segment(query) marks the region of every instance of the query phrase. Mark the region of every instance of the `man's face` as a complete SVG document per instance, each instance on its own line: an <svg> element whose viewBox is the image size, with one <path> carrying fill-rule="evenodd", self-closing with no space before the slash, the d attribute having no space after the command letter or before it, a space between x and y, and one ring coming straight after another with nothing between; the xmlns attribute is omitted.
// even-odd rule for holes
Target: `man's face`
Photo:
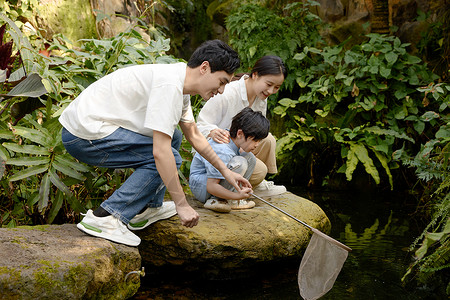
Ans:
<svg viewBox="0 0 450 300"><path fill-rule="evenodd" d="M222 94L224 90L225 85L230 82L233 75L229 74L224 71L217 71L212 73L210 68L209 63L205 62L205 67L202 63L202 72L203 76L199 94L204 100L208 100L215 95L219 93Z"/></svg>

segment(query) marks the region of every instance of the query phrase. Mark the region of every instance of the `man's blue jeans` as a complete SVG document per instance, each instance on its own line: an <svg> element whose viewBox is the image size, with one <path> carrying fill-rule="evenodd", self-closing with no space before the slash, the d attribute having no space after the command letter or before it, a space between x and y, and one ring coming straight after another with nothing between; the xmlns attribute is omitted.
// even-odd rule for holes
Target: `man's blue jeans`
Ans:
<svg viewBox="0 0 450 300"><path fill-rule="evenodd" d="M155 160L153 154L153 138L146 136L121 128L118 129L108 136L104 138L96 140L87 140L76 137L63 128L62 135L62 140L66 149L72 156L85 163L96 166L116 169L127 168L133 168L134 172L110 197L101 204L100 206L126 224L146 206L153 207L158 207L162 205L166 188L156 168ZM172 140L172 151L174 155L177 167L180 168L182 159L178 151L181 145L182 139L182 135L179 130L175 130Z"/></svg>

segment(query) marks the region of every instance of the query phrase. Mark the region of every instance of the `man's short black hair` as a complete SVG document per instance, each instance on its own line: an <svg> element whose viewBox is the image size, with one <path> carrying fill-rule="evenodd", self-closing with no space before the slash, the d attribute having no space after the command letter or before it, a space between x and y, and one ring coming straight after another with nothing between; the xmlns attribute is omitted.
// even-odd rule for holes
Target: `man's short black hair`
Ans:
<svg viewBox="0 0 450 300"><path fill-rule="evenodd" d="M215 40L210 40L203 43L197 48L191 56L187 64L191 68L195 68L201 65L204 61L208 61L212 72L220 71L224 71L229 74L233 74L240 66L240 60L237 53L228 45L222 41L217 39Z"/></svg>
<svg viewBox="0 0 450 300"><path fill-rule="evenodd" d="M261 140L267 137L269 132L270 127L270 123L268 119L263 116L261 112L257 112L246 106L243 110L233 117L232 122L230 129L230 135L233 139L237 136L237 132L240 128L242 130L246 139L251 137L255 140Z"/></svg>

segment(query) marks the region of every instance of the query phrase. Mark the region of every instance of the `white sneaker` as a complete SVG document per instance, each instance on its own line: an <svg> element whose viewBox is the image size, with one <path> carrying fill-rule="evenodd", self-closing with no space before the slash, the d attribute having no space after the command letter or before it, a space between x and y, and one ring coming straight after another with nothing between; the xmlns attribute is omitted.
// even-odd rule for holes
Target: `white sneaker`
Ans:
<svg viewBox="0 0 450 300"><path fill-rule="evenodd" d="M77 224L77 228L86 233L90 235L103 238L115 242L131 246L138 246L142 240L140 238L127 229L124 223L117 218L111 215L106 217L97 217L94 215L92 210L88 210L81 222Z"/></svg>
<svg viewBox="0 0 450 300"><path fill-rule="evenodd" d="M140 214L136 215L127 225L129 229L134 230L141 230L145 228L155 222L160 220L169 218L177 214L175 203L172 201L164 201L161 207L148 207L145 211Z"/></svg>
<svg viewBox="0 0 450 300"><path fill-rule="evenodd" d="M223 213L227 213L231 211L231 208L227 200L218 199L214 197L212 197L206 201L203 207L214 211Z"/></svg>
<svg viewBox="0 0 450 300"><path fill-rule="evenodd" d="M232 210L250 209L254 207L255 206L255 202L251 200L247 200L243 199L244 200L228 200L228 204L229 203Z"/></svg>
<svg viewBox="0 0 450 300"><path fill-rule="evenodd" d="M266 197L278 195L287 192L286 188L282 185L275 185L273 181L269 181L263 180L254 190L255 195L262 197Z"/></svg>

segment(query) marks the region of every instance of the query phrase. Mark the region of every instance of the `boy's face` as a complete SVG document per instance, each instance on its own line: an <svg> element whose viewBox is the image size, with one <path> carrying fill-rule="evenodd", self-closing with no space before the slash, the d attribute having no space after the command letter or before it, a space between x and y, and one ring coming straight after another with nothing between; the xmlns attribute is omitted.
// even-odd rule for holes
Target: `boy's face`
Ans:
<svg viewBox="0 0 450 300"><path fill-rule="evenodd" d="M222 94L224 90L225 85L230 82L233 74L229 74L224 71L217 71L212 73L208 62L206 61L201 64L202 83L199 89L198 93L204 100L208 100L215 95L219 93Z"/></svg>
<svg viewBox="0 0 450 300"><path fill-rule="evenodd" d="M254 138L253 137L249 137L245 138L245 136L241 129L239 129L237 133L236 138L234 142L236 145L238 147L242 149L246 152L252 152L258 145L260 141L261 140L254 140Z"/></svg>

